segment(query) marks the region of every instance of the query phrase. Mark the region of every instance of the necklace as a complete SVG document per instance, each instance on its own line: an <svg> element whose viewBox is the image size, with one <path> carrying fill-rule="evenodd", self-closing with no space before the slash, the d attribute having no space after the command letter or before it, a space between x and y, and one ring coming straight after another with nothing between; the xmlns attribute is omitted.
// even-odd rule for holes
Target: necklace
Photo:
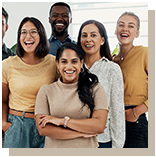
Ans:
<svg viewBox="0 0 156 157"><path fill-rule="evenodd" d="M134 46L132 46L132 48L127 52L125 56L121 57L120 58L121 61L123 61L127 55Z"/></svg>

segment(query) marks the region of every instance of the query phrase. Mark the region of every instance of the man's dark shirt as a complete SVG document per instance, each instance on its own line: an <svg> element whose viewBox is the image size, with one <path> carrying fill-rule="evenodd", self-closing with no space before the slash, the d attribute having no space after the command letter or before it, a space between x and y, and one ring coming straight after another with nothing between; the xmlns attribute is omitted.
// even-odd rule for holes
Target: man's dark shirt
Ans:
<svg viewBox="0 0 156 157"><path fill-rule="evenodd" d="M2 60L6 59L7 58L10 56L12 56L16 55L11 49L7 48L5 44L3 44L2 51Z"/></svg>
<svg viewBox="0 0 156 157"><path fill-rule="evenodd" d="M62 44L72 42L70 43L75 43L75 44L77 43L73 40L72 40L70 36L66 36L68 37L61 43L61 41L57 38L55 36L51 35L51 36L48 41L49 41L50 47L49 55L50 54L51 54L55 56L56 56L57 50Z"/></svg>

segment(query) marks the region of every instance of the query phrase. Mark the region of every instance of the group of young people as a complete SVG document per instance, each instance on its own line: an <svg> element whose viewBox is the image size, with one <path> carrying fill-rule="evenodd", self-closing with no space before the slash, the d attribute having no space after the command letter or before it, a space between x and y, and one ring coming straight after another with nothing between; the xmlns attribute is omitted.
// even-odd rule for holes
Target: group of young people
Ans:
<svg viewBox="0 0 156 157"><path fill-rule="evenodd" d="M125 12L118 18L115 33L118 39L120 51L117 55L111 56L107 33L105 27L101 22L94 20L85 21L81 26L79 30L78 37L76 42L69 42L68 30L68 26L71 21L71 13L69 5L61 2L53 5L50 10L49 21L52 25L53 34L48 42L44 27L40 21L33 17L25 17L20 23L17 34L17 45L16 56L10 57L2 62L2 128L5 133L4 147L7 148L100 148L148 148L148 122L145 114L148 110L148 48L141 46L134 46L132 41L139 36L140 20L136 14L129 12ZM56 56L49 54L49 43L55 39L61 43L65 37L68 41L58 48L56 52ZM54 49L51 43L50 49ZM58 36L57 40L55 36Z"/></svg>

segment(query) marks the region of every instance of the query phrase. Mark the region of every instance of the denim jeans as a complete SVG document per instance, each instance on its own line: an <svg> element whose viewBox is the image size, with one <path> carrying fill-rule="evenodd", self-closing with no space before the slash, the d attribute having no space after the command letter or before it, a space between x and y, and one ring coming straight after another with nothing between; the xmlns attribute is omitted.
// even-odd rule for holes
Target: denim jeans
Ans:
<svg viewBox="0 0 156 157"><path fill-rule="evenodd" d="M13 124L9 127L9 129L5 132L4 147L5 148L43 148L44 146L45 138L44 136L40 136L37 129L35 119L30 118L26 118L23 116L21 117L9 114L8 117L8 122Z"/></svg>
<svg viewBox="0 0 156 157"><path fill-rule="evenodd" d="M136 122L132 122L126 121L126 139L125 143L124 148L148 148L148 122L145 114L141 114Z"/></svg>
<svg viewBox="0 0 156 157"><path fill-rule="evenodd" d="M99 143L99 147L97 148L111 148L112 146L112 141L104 143L98 142Z"/></svg>

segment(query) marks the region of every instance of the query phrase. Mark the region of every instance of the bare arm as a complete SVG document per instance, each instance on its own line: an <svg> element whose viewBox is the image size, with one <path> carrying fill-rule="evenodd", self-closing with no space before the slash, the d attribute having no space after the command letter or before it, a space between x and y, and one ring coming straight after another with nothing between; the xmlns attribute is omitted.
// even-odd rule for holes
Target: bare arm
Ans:
<svg viewBox="0 0 156 157"><path fill-rule="evenodd" d="M2 129L5 133L7 131L11 124L12 123L8 123L7 121L8 115L9 106L8 105L9 98L9 94L10 92L7 84L3 83L2 84Z"/></svg>
<svg viewBox="0 0 156 157"><path fill-rule="evenodd" d="M137 120L137 119L134 114L135 111L137 117L139 118L140 115L148 111L148 109L146 105L144 104L140 104L142 105L138 105L138 106L134 108L134 112L133 113L133 109L131 109L125 110L126 120L132 122L138 121Z"/></svg>
<svg viewBox="0 0 156 157"><path fill-rule="evenodd" d="M41 115L36 115L36 122L38 130L40 135L45 136L46 136L57 139L71 139L80 137L89 138L87 137L97 136L95 135L91 135L82 133L66 128L65 128L51 124L47 124L45 125L47 126L43 127L40 125Z"/></svg>
<svg viewBox="0 0 156 157"><path fill-rule="evenodd" d="M87 134L100 134L104 131L107 119L108 111L106 110L95 110L92 115L92 118L84 119L70 119L67 124L67 128L68 127L76 131L81 132ZM42 126L40 127L45 127L47 123L52 123L58 126L63 125L64 125L64 118L59 118L49 115L41 115L41 121L40 119L39 124Z"/></svg>

